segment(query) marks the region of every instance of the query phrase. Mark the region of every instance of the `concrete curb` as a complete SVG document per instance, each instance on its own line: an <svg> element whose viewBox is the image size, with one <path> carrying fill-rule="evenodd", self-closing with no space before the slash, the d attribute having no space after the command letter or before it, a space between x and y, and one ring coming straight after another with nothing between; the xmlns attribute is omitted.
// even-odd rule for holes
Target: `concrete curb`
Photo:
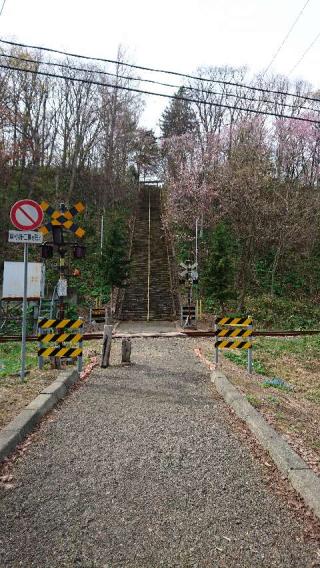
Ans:
<svg viewBox="0 0 320 568"><path fill-rule="evenodd" d="M45 414L55 406L57 402L65 396L67 389L79 379L79 374L76 370L61 372L55 381L50 385L44 388L40 394L4 428L0 432L0 462L4 460L16 447L25 438L27 434L31 432L35 426Z"/></svg>
<svg viewBox="0 0 320 568"><path fill-rule="evenodd" d="M282 474L289 479L292 485L308 506L320 520L320 479L277 432L271 427L261 415L248 401L245 396L236 389L222 372L218 371L213 371L211 375L211 380L214 384L217 390L228 404L233 408L236 413L246 424L264 449L266 449Z"/></svg>

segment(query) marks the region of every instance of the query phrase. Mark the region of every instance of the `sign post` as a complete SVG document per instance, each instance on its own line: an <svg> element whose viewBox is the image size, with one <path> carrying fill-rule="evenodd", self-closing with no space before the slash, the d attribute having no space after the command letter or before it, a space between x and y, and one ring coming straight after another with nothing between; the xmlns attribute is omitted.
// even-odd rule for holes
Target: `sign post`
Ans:
<svg viewBox="0 0 320 568"><path fill-rule="evenodd" d="M21 234L26 238L17 239L15 234L15 236L9 232L9 242L24 242L24 280L23 295L22 318L22 328L21 359L21 365L20 376L22 382L25 378L26 360L26 346L27 324L27 301L28 267L28 248L29 242L36 242L32 239L31 232L40 226L43 220L43 212L39 204L33 200L25 199L17 202L13 206L10 213L11 222L14 226L21 231L28 231L29 235Z"/></svg>
<svg viewBox="0 0 320 568"><path fill-rule="evenodd" d="M24 381L25 376L26 358L26 343L27 321L27 289L28 267L28 244L24 242L24 277L23 300L23 306L22 310L23 314L22 323L22 333L21 356L21 366L20 375L21 381Z"/></svg>

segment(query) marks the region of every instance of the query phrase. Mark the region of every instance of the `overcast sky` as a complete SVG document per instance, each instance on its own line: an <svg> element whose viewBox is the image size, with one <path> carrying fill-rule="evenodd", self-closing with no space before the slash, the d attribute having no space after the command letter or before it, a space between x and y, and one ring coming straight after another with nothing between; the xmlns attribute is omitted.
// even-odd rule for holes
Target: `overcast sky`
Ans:
<svg viewBox="0 0 320 568"><path fill-rule="evenodd" d="M307 0L92 0L6 0L0 20L0 37L33 44L47 46L88 55L115 59L119 43L125 47L130 61L140 65L157 67L191 73L200 65L230 65L235 66L248 65L253 72L265 69ZM320 31L320 0L310 0L304 12L272 66L273 71L288 74ZM320 89L320 36L317 41L292 76L306 79ZM156 127L161 111L167 102L149 97L146 101L146 108L143 118L144 126Z"/></svg>

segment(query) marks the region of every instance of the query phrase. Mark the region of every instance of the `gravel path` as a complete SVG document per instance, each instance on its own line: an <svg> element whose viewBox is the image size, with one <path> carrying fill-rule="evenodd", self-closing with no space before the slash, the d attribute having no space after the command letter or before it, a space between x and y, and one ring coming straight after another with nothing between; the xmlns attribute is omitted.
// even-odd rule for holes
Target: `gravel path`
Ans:
<svg viewBox="0 0 320 568"><path fill-rule="evenodd" d="M133 367L118 366L121 343L117 342L113 350L113 366L105 370L97 369L83 386L71 394L43 426L37 439L13 469L14 488L0 490L0 568L113 568L120 567L143 568L177 567L254 568L311 568L316 560L316 543L302 541L302 528L282 500L265 487L260 467L227 424L224 402L214 398L207 371L193 353L194 341L186 339L133 340Z"/></svg>

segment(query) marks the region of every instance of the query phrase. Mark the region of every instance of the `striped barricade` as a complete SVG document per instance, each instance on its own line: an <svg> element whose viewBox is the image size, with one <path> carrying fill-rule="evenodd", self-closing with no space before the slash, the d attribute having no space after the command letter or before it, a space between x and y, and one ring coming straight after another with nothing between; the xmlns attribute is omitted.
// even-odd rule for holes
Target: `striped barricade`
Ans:
<svg viewBox="0 0 320 568"><path fill-rule="evenodd" d="M216 339L215 344L216 362L218 365L219 355L219 349L243 349L248 351L248 372L252 373L252 350L253 346L252 342L253 330L253 319L249 316L244 317L217 317L215 320L215 331Z"/></svg>
<svg viewBox="0 0 320 568"><path fill-rule="evenodd" d="M45 318L38 322L38 328L39 332L38 336L39 346L38 350L39 368L43 368L43 359L47 357L53 357L77 359L77 364L79 373L82 368L82 360L83 352L82 348L83 342L83 319L79 318L74 320L70 319L49 319Z"/></svg>

